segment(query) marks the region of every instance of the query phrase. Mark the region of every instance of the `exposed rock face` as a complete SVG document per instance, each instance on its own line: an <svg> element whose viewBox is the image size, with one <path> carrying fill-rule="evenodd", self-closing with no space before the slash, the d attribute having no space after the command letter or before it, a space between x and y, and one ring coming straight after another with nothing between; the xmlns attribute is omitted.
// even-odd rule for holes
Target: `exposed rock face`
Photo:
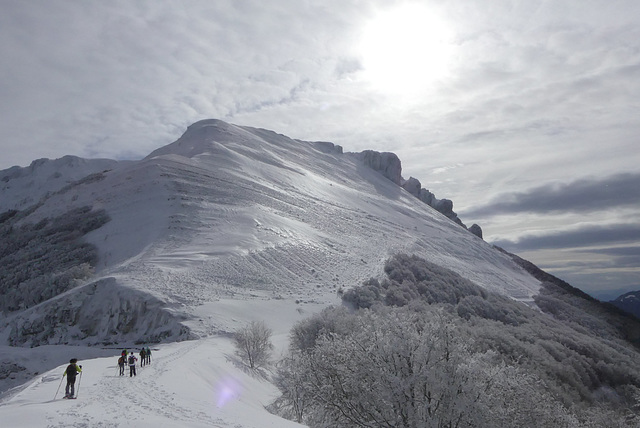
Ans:
<svg viewBox="0 0 640 428"><path fill-rule="evenodd" d="M402 183L402 187L410 193L425 203L429 205L453 221L466 228L466 227L458 217L456 213L453 210L453 202L448 199L437 199L433 193L428 190L421 187L420 181L412 177Z"/></svg>
<svg viewBox="0 0 640 428"><path fill-rule="evenodd" d="M379 172L384 176L400 187L402 183L401 170L401 162L395 153L385 152L382 153L370 150L366 150L358 154L365 165Z"/></svg>
<svg viewBox="0 0 640 428"><path fill-rule="evenodd" d="M474 223L468 230L472 233L477 236L481 239L483 239L483 233L481 227L477 224Z"/></svg>
<svg viewBox="0 0 640 428"><path fill-rule="evenodd" d="M419 199L466 229L466 227L453 210L453 202L448 199L437 199L433 193L428 190L421 187L420 181L412 177L405 181L401 175L401 163L396 154L387 152L383 153L368 150L357 154L365 165L379 172L384 176L396 184L400 186ZM470 231L475 235L482 238L482 229L475 223Z"/></svg>
<svg viewBox="0 0 640 428"><path fill-rule="evenodd" d="M321 141L310 142L310 144L318 150L325 153L343 154L343 150L342 146L329 142Z"/></svg>

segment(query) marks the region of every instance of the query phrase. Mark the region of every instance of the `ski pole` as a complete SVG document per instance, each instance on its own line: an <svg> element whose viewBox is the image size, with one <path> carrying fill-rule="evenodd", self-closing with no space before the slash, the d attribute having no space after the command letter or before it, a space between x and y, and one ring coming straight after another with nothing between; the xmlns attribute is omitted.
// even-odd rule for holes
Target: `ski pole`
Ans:
<svg viewBox="0 0 640 428"><path fill-rule="evenodd" d="M61 380L58 388L54 396L54 401L56 398L62 383L64 379L64 374L61 378Z"/></svg>
<svg viewBox="0 0 640 428"><path fill-rule="evenodd" d="M80 375L78 381L78 385L76 391L75 398L77 398L79 394L80 385L82 377L82 372L80 372Z"/></svg>

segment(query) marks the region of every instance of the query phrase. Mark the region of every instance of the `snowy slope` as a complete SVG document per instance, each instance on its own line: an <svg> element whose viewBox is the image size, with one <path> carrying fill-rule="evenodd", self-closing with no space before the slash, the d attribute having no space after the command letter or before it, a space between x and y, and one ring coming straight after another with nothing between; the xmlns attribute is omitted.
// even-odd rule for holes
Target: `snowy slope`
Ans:
<svg viewBox="0 0 640 428"><path fill-rule="evenodd" d="M48 370L72 357L95 358L95 349L84 345L109 343L116 346L131 346L136 342L200 338L198 342L157 345L158 364L142 372L135 381L157 392L156 396L140 395L134 384L111 376L116 358L90 360L83 384L85 400L50 403L63 366L36 378L31 385L0 405L0 418L17 418L21 408L29 408L30 422L20 426L61 426L77 417L76 426L124 426L141 412L158 426L296 426L282 421L269 425L270 416L261 407L275 393L270 385L245 375L230 362L228 334L250 320L264 321L274 330L280 349L285 348L287 331L295 321L338 301L336 292L380 274L385 260L396 252L409 252L455 271L483 287L528 302L538 291L540 283L507 257L364 164L357 155L332 149L331 145L297 141L269 131L208 120L193 124L178 141L159 149L138 162L96 163L90 179L62 178L70 184L46 191L36 185L35 195L45 196L40 205L25 221L33 222L83 206L105 210L112 220L86 237L97 246L100 257L95 277L69 292L22 312L0 317L0 339L21 328L56 322L59 313L71 310L81 328L58 327L48 343L80 345L75 348L62 347L59 363L41 362L41 370ZM203 397L229 372L245 387L245 395L235 397L233 410L226 411ZM46 183L50 170L32 169L29 180L23 176L7 179L0 195L4 207L20 207L21 193L14 190L27 182ZM14 362L30 354L3 347L0 354ZM184 363L194 367L187 373L171 371ZM121 395L114 393L119 387L125 388Z"/></svg>
<svg viewBox="0 0 640 428"><path fill-rule="evenodd" d="M63 400L65 383L61 376L67 365L62 363L72 355L77 355L70 347L58 349L49 348L49 352L61 365L36 377L23 387L15 390L0 405L0 419L3 427L123 427L127 426L148 427L169 427L290 428L302 426L268 413L264 408L277 396L277 389L263 378L245 371L237 364L230 338L218 336L192 341L152 346L152 364L144 367L137 367L137 377L131 378L127 369L126 376L119 376L117 365L118 349L102 350L103 355L111 356L78 361L83 367L83 376L78 382L78 400ZM229 300L222 302L228 315L236 314L238 323L249 314L261 319L269 319L274 332L275 354L279 356L286 345L286 333L290 325L304 316L295 306L283 301L263 305L260 301L249 303ZM319 309L319 305L306 305L307 309L313 311Z"/></svg>
<svg viewBox="0 0 640 428"><path fill-rule="evenodd" d="M340 287L351 287L380 272L384 262L391 254L403 251L418 254L435 263L450 268L482 286L525 301L538 291L538 282L508 258L365 165L354 155L317 149L315 144L296 141L270 131L234 126L214 119L193 124L178 141L159 149L141 161L121 164L52 194L25 220L35 222L46 216L61 215L75 207L88 206L106 211L112 220L87 236L98 248L100 257L96 281L90 288L78 287L72 295L29 311L13 321L13 331L44 322L44 314L58 313L80 298L88 308L95 293L115 305L105 311L116 316L112 325L91 326L93 310L86 311L89 338L75 332L56 333L57 342L82 340L95 343L109 341L115 326L123 322L123 311L135 311L136 323L128 339L155 340L162 338L199 337L227 329L224 323L195 322L193 315L200 305L225 297L246 298L327 299ZM123 305L125 290L139 290L150 299L142 304L139 294ZM163 318L155 331L144 318ZM163 306L163 316L147 309ZM191 331L182 329L186 318ZM165 316L169 310L175 322Z"/></svg>

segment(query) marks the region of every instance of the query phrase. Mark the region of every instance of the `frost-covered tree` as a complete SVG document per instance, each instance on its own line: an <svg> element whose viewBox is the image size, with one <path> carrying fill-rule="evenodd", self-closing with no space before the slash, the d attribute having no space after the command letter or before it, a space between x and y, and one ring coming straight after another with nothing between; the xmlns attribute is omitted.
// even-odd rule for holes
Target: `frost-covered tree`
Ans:
<svg viewBox="0 0 640 428"><path fill-rule="evenodd" d="M284 394L277 403L281 414L295 415L295 420L315 426L354 427L455 427L487 426L491 415L484 396L493 384L498 373L487 358L473 358L461 336L453 332L456 328L454 318L438 309L424 308L427 314L406 309L377 308L352 314L351 328L337 332L322 328L313 348L293 349L287 359L281 362L275 382Z"/></svg>
<svg viewBox="0 0 640 428"><path fill-rule="evenodd" d="M291 333L290 355L282 361L276 381L283 394L275 406L278 413L314 427L362 426L367 427L580 427L613 426L638 426L640 381L640 371L637 366L638 349L629 340L640 325L546 282L535 300L543 313L524 304L487 291L455 273L414 256L399 255L390 259L385 266L386 278L373 279L342 294L346 307L328 309L294 326Z"/></svg>
<svg viewBox="0 0 640 428"><path fill-rule="evenodd" d="M237 354L251 369L255 369L263 367L269 364L273 346L271 342L272 331L268 328L264 322L253 321L236 331L234 335L234 340Z"/></svg>
<svg viewBox="0 0 640 428"><path fill-rule="evenodd" d="M303 423L309 411L313 406L314 402L314 395L307 374L309 371L309 365L310 359L308 355L301 352L292 352L291 354L278 362L276 373L273 382L283 394L270 406L270 411L279 414L285 418L295 421L299 423Z"/></svg>

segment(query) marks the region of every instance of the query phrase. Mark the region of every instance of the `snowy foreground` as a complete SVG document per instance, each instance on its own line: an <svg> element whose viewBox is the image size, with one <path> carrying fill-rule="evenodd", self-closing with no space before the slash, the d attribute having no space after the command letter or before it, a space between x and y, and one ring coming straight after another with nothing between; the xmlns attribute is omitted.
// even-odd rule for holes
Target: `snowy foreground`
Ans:
<svg viewBox="0 0 640 428"><path fill-rule="evenodd" d="M245 370L234 355L234 348L230 338L219 336L200 340L152 346L152 364L138 369L138 376L130 379L127 367L126 376L119 376L117 364L119 349L97 350L68 347L46 347L50 358L59 358L60 366L37 377L31 382L11 392L0 405L1 427L127 427L222 427L245 428L272 427L298 427L302 426L269 413L264 409L278 394L277 389L258 375ZM252 313L256 319L265 319L274 332L273 341L276 346L274 357L279 357L286 345L289 325L314 311L320 309L320 305L306 305L304 310L293 302L272 300L260 302L226 302L226 316L233 316L234 311L240 314ZM65 382L61 379L69 358L86 351L103 353L112 356L92 359L80 359L83 370L76 401L63 399ZM33 350L23 349L25 353Z"/></svg>

